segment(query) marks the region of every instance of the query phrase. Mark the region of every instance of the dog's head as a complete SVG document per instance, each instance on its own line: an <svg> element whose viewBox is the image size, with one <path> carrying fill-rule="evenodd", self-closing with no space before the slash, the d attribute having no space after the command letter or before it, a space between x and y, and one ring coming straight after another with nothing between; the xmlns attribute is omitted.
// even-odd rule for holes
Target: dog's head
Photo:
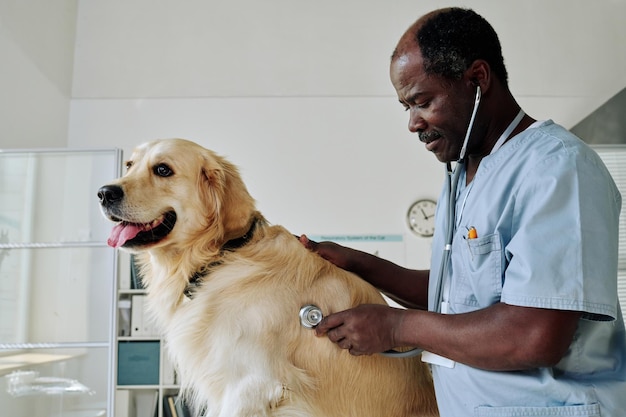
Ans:
<svg viewBox="0 0 626 417"><path fill-rule="evenodd" d="M146 143L137 147L126 164L127 171L124 176L100 188L98 196L103 214L116 223L108 241L110 246L123 248L133 252L170 246L180 249L195 245L218 248L227 240L245 234L255 212L254 201L248 192L235 166L213 152L187 140L179 139L166 139Z"/></svg>

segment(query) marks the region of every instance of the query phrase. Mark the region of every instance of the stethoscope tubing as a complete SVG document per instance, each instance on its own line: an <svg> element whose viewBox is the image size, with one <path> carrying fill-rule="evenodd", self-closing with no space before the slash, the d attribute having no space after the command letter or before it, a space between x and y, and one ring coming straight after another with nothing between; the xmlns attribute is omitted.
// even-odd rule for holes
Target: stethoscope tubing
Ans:
<svg viewBox="0 0 626 417"><path fill-rule="evenodd" d="M446 277L450 258L455 227L454 228L456 213L456 197L461 169L461 165L464 164L464 160L469 140L481 99L481 91L480 86L477 86L473 109L458 160L457 161L453 170L450 162L447 162L445 170L446 174L448 193L448 203L446 219L446 230L445 243L435 290L435 301L434 312L441 312L441 307L443 300L443 282Z"/></svg>

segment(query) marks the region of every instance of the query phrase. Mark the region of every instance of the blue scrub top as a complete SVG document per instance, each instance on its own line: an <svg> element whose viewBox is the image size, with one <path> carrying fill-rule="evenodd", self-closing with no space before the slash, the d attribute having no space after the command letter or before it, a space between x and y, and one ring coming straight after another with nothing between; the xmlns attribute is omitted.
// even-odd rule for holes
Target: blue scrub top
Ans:
<svg viewBox="0 0 626 417"><path fill-rule="evenodd" d="M607 169L594 151L561 126L549 120L518 135L493 154L483 159L472 182L465 187L465 177L461 175L456 202L456 225L446 286L450 314L470 312L501 302L513 305L584 312L569 350L556 367L512 372L496 372L477 369L458 363L452 368L432 365L441 417L487 416L626 416L626 335L617 296L618 227L621 197ZM430 310L435 310L435 289L445 238L448 191L444 185L437 209L430 280ZM476 227L478 239L467 239L467 229Z"/></svg>

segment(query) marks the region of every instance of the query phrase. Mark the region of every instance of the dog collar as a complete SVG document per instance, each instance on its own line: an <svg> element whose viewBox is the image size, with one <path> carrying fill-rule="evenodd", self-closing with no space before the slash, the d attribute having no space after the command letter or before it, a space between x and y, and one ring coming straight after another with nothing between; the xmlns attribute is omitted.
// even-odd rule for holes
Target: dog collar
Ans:
<svg viewBox="0 0 626 417"><path fill-rule="evenodd" d="M189 279L188 283L183 293L187 298L192 299L194 294L196 290L202 283L202 279L209 274L212 269L222 264L222 261L216 261L209 264L193 274Z"/></svg>
<svg viewBox="0 0 626 417"><path fill-rule="evenodd" d="M196 272L189 278L188 284L183 293L187 297L191 299L197 289L202 283L203 278L210 274L211 270L223 263L222 259L212 262ZM247 232L242 236L228 241L221 247L221 256L226 252L232 252L244 246L249 242L253 235L258 223L259 223L261 219L255 218Z"/></svg>
<svg viewBox="0 0 626 417"><path fill-rule="evenodd" d="M252 222L250 227L246 233L242 236L238 238L232 239L226 242L221 248L222 252L227 251L233 251L240 248L244 246L249 242L253 235L257 225L259 223L259 219L255 218Z"/></svg>

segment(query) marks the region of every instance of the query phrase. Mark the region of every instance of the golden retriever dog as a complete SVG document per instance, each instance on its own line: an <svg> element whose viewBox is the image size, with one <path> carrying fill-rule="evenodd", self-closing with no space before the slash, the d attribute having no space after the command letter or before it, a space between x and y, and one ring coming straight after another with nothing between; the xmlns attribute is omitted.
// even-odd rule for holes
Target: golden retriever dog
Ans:
<svg viewBox="0 0 626 417"><path fill-rule="evenodd" d="M192 142L180 139L151 141L136 148L128 162L125 175L100 189L98 193L103 214L115 223L108 244L136 254L147 292L148 306L161 330L170 356L179 374L182 394L197 413L212 417L382 417L435 416L437 411L429 368L418 358L391 358L381 355L353 356L324 337L316 337L314 331L301 325L299 313L303 306L314 303L326 315L365 303L386 303L377 290L354 275L338 268L307 249L284 227L269 224L257 209L235 166L219 155Z"/></svg>

